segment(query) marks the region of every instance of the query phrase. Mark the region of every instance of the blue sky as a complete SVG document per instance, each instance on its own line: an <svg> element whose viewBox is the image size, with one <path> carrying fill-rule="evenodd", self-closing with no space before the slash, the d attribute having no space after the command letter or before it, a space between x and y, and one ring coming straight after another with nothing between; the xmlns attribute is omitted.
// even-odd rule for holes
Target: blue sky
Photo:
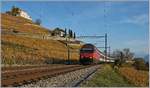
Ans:
<svg viewBox="0 0 150 88"><path fill-rule="evenodd" d="M40 18L42 21L42 26L46 27L47 28L52 29L57 27L71 29L75 32L76 32L77 36L84 35L103 35L108 32L108 43L111 48L111 52L112 51L116 49L130 48L132 52L139 56L144 56L142 55L148 54L148 39L149 35L148 22L148 13L149 9L147 1L142 1L138 2L134 1L127 1L123 2L109 1L103 2L105 1L95 1L85 2L81 1L75 2L68 2L36 1L29 1L31 2L23 1L4 1L2 3L2 7L1 11L4 12L10 10L13 5L19 7L28 12L28 13L32 18L34 20ZM99 39L85 39L82 41L94 43L97 42L97 46L103 46L104 44L98 41L103 41L103 39L97 40Z"/></svg>

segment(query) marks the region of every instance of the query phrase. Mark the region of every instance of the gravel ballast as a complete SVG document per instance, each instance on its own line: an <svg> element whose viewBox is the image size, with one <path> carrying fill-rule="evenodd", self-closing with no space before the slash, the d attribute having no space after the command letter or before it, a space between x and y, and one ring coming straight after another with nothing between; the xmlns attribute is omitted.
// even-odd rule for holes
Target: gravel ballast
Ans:
<svg viewBox="0 0 150 88"><path fill-rule="evenodd" d="M97 66L93 66L88 68L82 69L75 71L60 75L59 75L55 77L48 78L46 79L40 80L37 82L29 84L23 85L23 87L70 87L77 86L75 85L81 82L79 81L84 81L82 80L86 78L87 75L88 77L90 73L91 74L95 71L97 71L95 70L101 66L97 65Z"/></svg>

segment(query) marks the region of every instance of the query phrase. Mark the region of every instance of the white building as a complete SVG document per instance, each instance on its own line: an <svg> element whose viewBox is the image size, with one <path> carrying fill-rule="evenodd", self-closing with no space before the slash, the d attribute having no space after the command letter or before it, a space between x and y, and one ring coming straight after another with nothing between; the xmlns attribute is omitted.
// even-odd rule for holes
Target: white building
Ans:
<svg viewBox="0 0 150 88"><path fill-rule="evenodd" d="M65 33L63 32L65 31L60 31L60 36L63 37Z"/></svg>
<svg viewBox="0 0 150 88"><path fill-rule="evenodd" d="M27 14L28 13L20 9L19 12L21 13L17 15L20 16L30 20L32 20L32 18Z"/></svg>

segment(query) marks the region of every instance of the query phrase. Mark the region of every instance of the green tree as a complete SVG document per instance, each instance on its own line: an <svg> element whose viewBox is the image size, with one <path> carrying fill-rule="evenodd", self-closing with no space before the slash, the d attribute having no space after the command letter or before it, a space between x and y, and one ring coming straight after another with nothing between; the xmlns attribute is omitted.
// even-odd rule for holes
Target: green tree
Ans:
<svg viewBox="0 0 150 88"><path fill-rule="evenodd" d="M73 38L73 33L71 29L70 32L70 37Z"/></svg>
<svg viewBox="0 0 150 88"><path fill-rule="evenodd" d="M149 70L149 62L146 62L146 70Z"/></svg>
<svg viewBox="0 0 150 88"><path fill-rule="evenodd" d="M69 39L71 36L71 30L69 28L68 33L69 37L68 35Z"/></svg>
<svg viewBox="0 0 150 88"><path fill-rule="evenodd" d="M35 24L40 25L41 25L42 21L40 19L36 19Z"/></svg>
<svg viewBox="0 0 150 88"><path fill-rule="evenodd" d="M67 29L65 28L64 38L65 37L67 36Z"/></svg>
<svg viewBox="0 0 150 88"><path fill-rule="evenodd" d="M20 14L20 9L14 6L13 6L11 10L11 12L12 16L16 16Z"/></svg>
<svg viewBox="0 0 150 88"><path fill-rule="evenodd" d="M11 15L12 15L11 11L6 11L6 14Z"/></svg>
<svg viewBox="0 0 150 88"><path fill-rule="evenodd" d="M75 31L74 34L73 38L75 39L76 37Z"/></svg>

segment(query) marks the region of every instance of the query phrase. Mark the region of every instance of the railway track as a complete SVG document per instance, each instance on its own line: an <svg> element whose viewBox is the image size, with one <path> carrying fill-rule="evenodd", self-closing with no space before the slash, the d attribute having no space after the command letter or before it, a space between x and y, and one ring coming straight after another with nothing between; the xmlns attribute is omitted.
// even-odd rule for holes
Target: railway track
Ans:
<svg viewBox="0 0 150 88"><path fill-rule="evenodd" d="M35 66L13 66L9 67L11 66L3 67L1 69L3 74L4 73L13 72L27 70L37 69L41 68L39 69L46 68L52 68L50 69L54 68L63 67L67 67L67 65L55 64L51 65L47 65ZM72 66L73 66L73 65L72 64Z"/></svg>
<svg viewBox="0 0 150 88"><path fill-rule="evenodd" d="M64 73L70 72L81 69L86 68L91 66L72 65L66 65L68 66L64 66L56 68L45 67L37 69L27 69L14 71L10 71L2 73L1 79L1 83L2 87L15 86L13 87L19 86L30 83L43 79L56 76L60 74L66 74Z"/></svg>
<svg viewBox="0 0 150 88"><path fill-rule="evenodd" d="M91 76L99 69L97 67L96 69L92 69L91 72L90 70L88 74L84 75L84 77L82 77L82 78L71 85L73 87L80 87L80 83L81 84L85 81Z"/></svg>

